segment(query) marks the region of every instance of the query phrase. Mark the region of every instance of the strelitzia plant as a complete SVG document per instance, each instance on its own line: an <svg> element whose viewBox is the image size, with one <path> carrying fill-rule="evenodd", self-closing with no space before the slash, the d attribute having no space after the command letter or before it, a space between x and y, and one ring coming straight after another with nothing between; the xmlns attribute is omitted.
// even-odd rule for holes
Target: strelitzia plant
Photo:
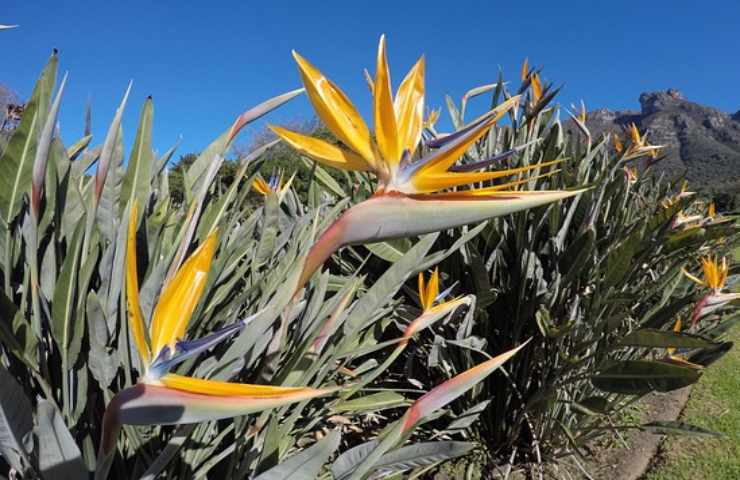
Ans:
<svg viewBox="0 0 740 480"><path fill-rule="evenodd" d="M396 343L396 348L386 357L385 361L366 376L352 388L348 390L345 396L349 397L361 388L376 379L379 375L387 370L406 348L413 337L438 321L454 313L462 307L473 308L475 304L475 295L467 295L445 300L453 289L454 285L440 293L439 289L440 281L439 271L436 267L426 282L422 271L418 275L418 288L419 302L422 308L420 315L410 322L403 332L401 338L388 343Z"/></svg>
<svg viewBox="0 0 740 480"><path fill-rule="evenodd" d="M688 181L683 181L680 188L678 192L667 196L660 201L661 206L665 209L669 209L676 205L680 200L694 196L696 192L688 191Z"/></svg>
<svg viewBox="0 0 740 480"><path fill-rule="evenodd" d="M441 110L439 109L434 109L429 112L425 120L423 125L424 129L432 130L438 121L440 116Z"/></svg>
<svg viewBox="0 0 740 480"><path fill-rule="evenodd" d="M706 212L703 213L705 206L701 203L697 203L692 207L687 209L694 213L687 214L685 211L679 211L674 218L672 225L673 229L681 229L686 230L712 227L718 225L724 224L732 220L732 218L722 216L717 214L715 204L711 202L706 208Z"/></svg>
<svg viewBox="0 0 740 480"><path fill-rule="evenodd" d="M542 98L543 94L543 90L542 83L539 77L539 74L535 72L531 74L531 85L532 101L535 105Z"/></svg>
<svg viewBox="0 0 740 480"><path fill-rule="evenodd" d="M684 348L668 347L666 350L666 354L665 361L671 362L679 365L684 366L698 370L703 368L703 366L692 362L687 359L686 352L690 349ZM682 330L683 321L678 317L672 329L674 334L680 334Z"/></svg>
<svg viewBox="0 0 740 480"><path fill-rule="evenodd" d="M388 359L395 359L401 354L413 337L423 330L463 307L473 308L475 303L475 295L466 295L446 300L454 287L454 285L439 293L440 279L439 271L436 267L425 283L424 272L419 272L418 277L418 290L419 302L422 308L421 314L417 317L405 328L401 340L395 350L389 355Z"/></svg>
<svg viewBox="0 0 740 480"><path fill-rule="evenodd" d="M732 221L732 218L726 217L718 213L714 202L710 202L706 208L706 212L700 222L701 226L710 226L727 223L727 222Z"/></svg>
<svg viewBox="0 0 740 480"><path fill-rule="evenodd" d="M271 175L267 181L260 175L255 178L252 184L252 188L257 192L263 196L268 196L274 194L278 195L279 200L282 201L282 200L289 189L295 177L295 174L290 177L285 183L283 180L283 172L278 172Z"/></svg>
<svg viewBox="0 0 740 480"><path fill-rule="evenodd" d="M628 132L631 142L625 153L625 160L634 159L648 155L653 159L656 158L659 151L664 146L656 145L650 145L647 140L647 134L641 134L635 123L631 123L628 129Z"/></svg>
<svg viewBox="0 0 740 480"><path fill-rule="evenodd" d="M378 439L372 442L373 449L364 449L367 444L360 447L364 452L346 452L357 456L356 463L351 469L340 471L333 468L332 472L337 480L359 480L368 478L368 473L372 472L376 464L385 453L408 438L421 423L435 412L441 409L466 393L498 369L528 344L529 340L517 347L509 350L478 364L471 368L436 386L412 403L401 418L392 424L382 433Z"/></svg>
<svg viewBox="0 0 740 480"><path fill-rule="evenodd" d="M456 310L464 305L470 307L475 298L474 296L468 295L447 300L444 299L448 297L454 287L454 285L440 293L439 289L440 285L440 280L439 269L437 267L431 274L428 281L425 281L425 277L423 272L418 273L418 290L419 302L422 308L422 314L410 323L404 332L403 337L407 343L408 339L427 326L433 323L438 319Z"/></svg>
<svg viewBox="0 0 740 480"><path fill-rule="evenodd" d="M716 206L714 202L710 202L707 208L707 212L706 217L710 221L715 219L717 216Z"/></svg>
<svg viewBox="0 0 740 480"><path fill-rule="evenodd" d="M678 318L674 324L673 331L675 333L680 333L682 329L682 323L681 318ZM675 358L676 351L676 347L668 347L666 350L668 357L672 359Z"/></svg>
<svg viewBox="0 0 740 480"><path fill-rule="evenodd" d="M126 294L130 332L141 362L143 374L135 385L120 392L111 400L104 415L102 439L100 443L97 478L105 478L111 465L120 425L180 425L227 418L256 412L329 394L336 389L323 389L242 384L194 378L171 373L172 369L187 359L191 359L238 333L259 313L223 328L203 338L185 340L187 326L204 290L218 241L216 232L210 234L183 264L169 283L163 287L147 332L140 305L137 267L136 232L137 207L134 203L131 211L128 229L126 261Z"/></svg>
<svg viewBox="0 0 740 480"><path fill-rule="evenodd" d="M672 229L688 229L701 227L704 223L705 218L701 214L687 215L684 211L680 211L676 213L676 214L671 225Z"/></svg>
<svg viewBox="0 0 740 480"><path fill-rule="evenodd" d="M423 127L425 62L423 56L418 60L401 83L394 98L386 55L385 38L381 36L378 49L376 73L372 85L374 128L374 138L357 110L344 93L315 67L297 53L293 52L308 96L318 116L344 146L339 146L277 126L270 126L278 136L301 153L323 164L344 170L373 172L377 178L377 187L372 197L350 208L324 232L306 257L303 273L296 288L297 292L318 268L339 248L346 245L367 243L412 236L458 227L555 201L575 195L580 191L521 191L505 190L510 184L480 187L475 184L518 174L548 166L558 162L544 163L497 171L477 171L487 168L491 162L467 163L462 170L453 166L501 117L519 105L520 96L511 97L459 131L427 144L431 151L419 152L419 146ZM445 191L458 187L469 187L465 190Z"/></svg>
<svg viewBox="0 0 740 480"><path fill-rule="evenodd" d="M580 108L577 108L573 103L571 106L571 110L568 114L576 125L586 137L588 144L592 143L591 142L591 134L586 124L587 118L587 112L585 102L581 100Z"/></svg>
<svg viewBox="0 0 740 480"><path fill-rule="evenodd" d="M683 274L691 280L701 286L710 289L695 306L691 315L691 326L694 328L700 319L723 307L733 300L740 299L740 293L726 293L722 292L727 280L729 268L726 257L724 257L720 260L713 256L707 256L701 259L702 271L703 278L699 278L686 270L682 269Z"/></svg>
<svg viewBox="0 0 740 480"><path fill-rule="evenodd" d="M613 148L617 154L621 154L624 150L624 145L618 133L614 133L612 137Z"/></svg>

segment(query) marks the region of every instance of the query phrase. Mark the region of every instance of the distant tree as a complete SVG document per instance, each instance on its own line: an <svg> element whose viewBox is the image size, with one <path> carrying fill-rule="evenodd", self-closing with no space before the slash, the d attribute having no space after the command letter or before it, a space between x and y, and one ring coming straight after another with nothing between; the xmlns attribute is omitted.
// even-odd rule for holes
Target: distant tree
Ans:
<svg viewBox="0 0 740 480"><path fill-rule="evenodd" d="M311 175L311 168L307 168L300 156L294 149L281 142L270 149L261 157L258 166L259 171L264 178L268 178L274 173L282 172L285 180L295 173L297 174L292 186L301 196L307 193ZM267 128L255 134L251 142L237 144L232 149L230 158L225 160L217 173L215 181L223 188L228 188L234 180L241 159L257 148L276 139L275 134ZM184 174L197 158L199 153L187 153L182 155L169 170L169 185L173 202L178 203L184 201L185 194L184 185ZM339 142L324 125L315 120L290 123L287 128L334 143ZM327 168L327 172L338 180L343 181L342 174L335 170Z"/></svg>
<svg viewBox="0 0 740 480"><path fill-rule="evenodd" d="M184 200L184 174L187 169L197 158L198 153L186 153L188 154L181 155L175 165L170 168L168 177L172 201L176 204L181 204Z"/></svg>
<svg viewBox="0 0 740 480"><path fill-rule="evenodd" d="M178 204L184 201L185 191L184 175L187 170L195 161L199 154L197 153L187 153L180 156L174 165L169 169L169 185L172 199L174 203ZM238 166L238 161L226 159L217 172L215 182L219 183L222 187L227 188L231 185L234 180Z"/></svg>

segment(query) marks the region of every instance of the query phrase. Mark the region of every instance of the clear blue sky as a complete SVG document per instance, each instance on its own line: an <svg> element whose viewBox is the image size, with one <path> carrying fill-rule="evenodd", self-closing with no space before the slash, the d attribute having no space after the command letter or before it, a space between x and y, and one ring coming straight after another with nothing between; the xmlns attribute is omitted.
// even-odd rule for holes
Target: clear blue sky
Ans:
<svg viewBox="0 0 740 480"><path fill-rule="evenodd" d="M583 98L590 108L605 106L615 109L638 108L637 96L643 91L677 87L690 99L731 112L740 110L740 37L740 1L529 1L525 2L469 1L337 1L257 2L235 1L61 1L1 0L0 24L21 24L20 28L0 33L0 80L26 97L53 46L61 51L60 71L71 72L60 119L63 139L70 144L82 134L84 109L89 96L93 103L93 134L100 143L128 81L134 79L134 89L124 122L127 145L132 141L141 104L148 94L155 98L154 146L162 152L183 135L181 153L200 150L230 125L235 115L267 98L299 86L299 78L289 50L297 49L343 88L365 114L371 102L362 74L363 67L373 68L379 34L387 33L391 69L396 85L421 52L427 57L427 103L442 107L446 92L458 98L469 88L494 81L500 66L508 79L517 82L521 60L528 56L531 64L545 66L544 78L566 85L559 101L564 107ZM306 97L300 97L270 116L269 120L278 123L310 118L312 113ZM243 133L241 140L247 143L259 125Z"/></svg>

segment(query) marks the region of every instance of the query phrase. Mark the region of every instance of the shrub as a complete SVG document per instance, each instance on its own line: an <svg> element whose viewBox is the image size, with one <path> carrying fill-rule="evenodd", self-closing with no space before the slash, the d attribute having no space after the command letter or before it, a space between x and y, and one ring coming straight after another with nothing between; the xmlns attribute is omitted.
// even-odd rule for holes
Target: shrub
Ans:
<svg viewBox="0 0 740 480"><path fill-rule="evenodd" d="M582 452L585 445L598 436L616 430L620 411L648 392L665 392L692 384L700 378L702 369L715 361L732 346L721 341L722 333L735 322L735 310L716 310L695 325L688 320L705 300L682 274L682 269L694 270L700 255L731 255L738 231L731 218L706 213L707 202L650 174L650 165L637 176L633 166L637 159L654 151L638 132L619 152L612 148L609 136L592 140L584 121L574 114L570 123L578 133L569 135L557 115L557 107L550 104L554 90L547 88L538 97L531 85L532 73L525 76L519 93L530 92L523 115L512 114L508 125L494 127L468 154L460 169L488 158L495 165L510 169L539 164L557 164L557 171L539 168L521 176L521 189L556 190L575 185L590 185L589 189L572 199L491 219L483 230L440 265L445 284L477 297L475 313L464 322L439 331L409 360L414 378L435 378L466 370L486 352L492 354L531 340L525 349L496 374L480 384L433 427L436 436L457 435L462 427L485 445L491 464L555 462ZM458 106L448 97L449 111L456 128L463 128L466 100L483 92L492 92L491 105L510 95L500 82L469 91ZM392 260L394 249L405 249L399 242L370 250ZM458 233L450 230L438 240L441 248L456 241ZM724 306L735 297L730 295L716 301ZM676 347L682 348L682 356L668 355ZM673 429L691 432L689 425ZM676 425L663 425L666 432ZM682 328L674 328L682 317Z"/></svg>
<svg viewBox="0 0 740 480"><path fill-rule="evenodd" d="M174 149L157 159L152 152L153 100L145 99L132 151L125 162L120 120L130 94L128 89L101 145L93 147L89 134L68 148L53 134L66 77L54 95L58 55L52 55L0 160L0 236L2 283L0 298L0 453L9 468L27 478L60 476L132 478L224 476L228 478L362 478L428 467L469 452L477 445L459 438L479 437L493 456L518 450L526 461L533 452L553 461L602 430L605 421L636 394L686 385L700 377L695 364L709 364L728 348L714 341L728 324L709 318L730 300L717 286L723 267L714 266L711 292L694 312L704 336L668 331L676 314L696 300L677 276L694 252L733 238L734 224L683 217L679 230L678 214L689 202L654 180L626 181L621 168L631 158L656 150L638 135L620 156L613 156L606 143L567 139L550 103L556 92L528 71L518 97L508 95L501 83L473 90L451 111L457 131L444 137L423 121L423 60L416 64L396 96L402 108L393 106L382 38L373 83L376 117L381 116L382 137L372 137L348 105L339 89L297 55L309 97L332 135L330 143L278 128L278 133L304 155L311 172L304 195L277 181L259 183L263 196L256 208L248 190L272 141L239 158L227 182L214 181L235 136L243 126L301 93L298 89L269 100L239 116L231 127L181 168L182 196L173 198L167 166ZM469 294L450 300L438 294L440 277L419 281L420 308L403 287L412 276L440 264L443 282ZM492 109L478 120L463 124L466 100L493 91ZM643 347L674 348L665 359L645 360ZM352 169L333 176L309 158ZM404 357L416 382L394 361ZM429 361L418 361L418 352L429 352ZM495 217L488 224L457 228Z"/></svg>
<svg viewBox="0 0 740 480"><path fill-rule="evenodd" d="M284 478L311 457L310 471L317 473L339 445L341 429L349 429L340 412L363 416L380 408L412 406L397 422L368 423L368 432L385 430L408 437L422 419L461 394L517 351L503 353L456 382L443 382L425 398L445 400L410 402L400 393L373 395L359 389L363 378L377 378L389 366L361 358L378 350L376 332L385 328L395 307L392 297L410 275L447 257L455 248L428 254L437 234L426 235L375 282L366 286L357 270L348 275L323 275L297 293L305 256L317 232L327 229L344 205L328 206L317 200L306 206L292 191L268 192L258 210L246 205L249 165L272 145L262 146L242 159L229 188L213 180L235 135L243 126L300 93L291 91L240 115L232 126L193 160L184 172L182 202L171 199L166 165L173 151L155 159L151 149L153 99L145 99L131 154L125 164L120 120L131 89L125 95L101 146L90 148L90 135L67 148L53 135L66 77L54 95L58 58L55 52L38 81L21 122L2 154L3 184L0 203L3 220L1 357L0 448L8 468L27 477L83 477L91 469L100 476L153 478L165 469L178 476L226 475L232 477L263 475ZM470 451L470 444L425 444L420 451L381 441L383 453L392 450L402 470L408 462L431 463ZM356 477L376 467L351 454L334 467ZM229 422L192 423L258 412ZM218 382L225 380L257 381L260 386Z"/></svg>

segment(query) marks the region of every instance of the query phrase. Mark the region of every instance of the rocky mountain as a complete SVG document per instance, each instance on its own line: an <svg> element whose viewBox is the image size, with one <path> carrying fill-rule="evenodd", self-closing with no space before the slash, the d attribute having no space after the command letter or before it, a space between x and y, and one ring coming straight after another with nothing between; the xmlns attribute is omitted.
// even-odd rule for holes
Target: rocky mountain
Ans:
<svg viewBox="0 0 740 480"><path fill-rule="evenodd" d="M740 193L740 111L730 114L688 100L677 90L672 89L665 91L640 94L640 111L615 111L600 109L590 112L587 118L587 124L594 137L605 131L622 132L633 121L642 132L647 131L650 144L664 145L666 158L654 167L656 171L665 172L670 178L684 174L692 187L717 192Z"/></svg>

